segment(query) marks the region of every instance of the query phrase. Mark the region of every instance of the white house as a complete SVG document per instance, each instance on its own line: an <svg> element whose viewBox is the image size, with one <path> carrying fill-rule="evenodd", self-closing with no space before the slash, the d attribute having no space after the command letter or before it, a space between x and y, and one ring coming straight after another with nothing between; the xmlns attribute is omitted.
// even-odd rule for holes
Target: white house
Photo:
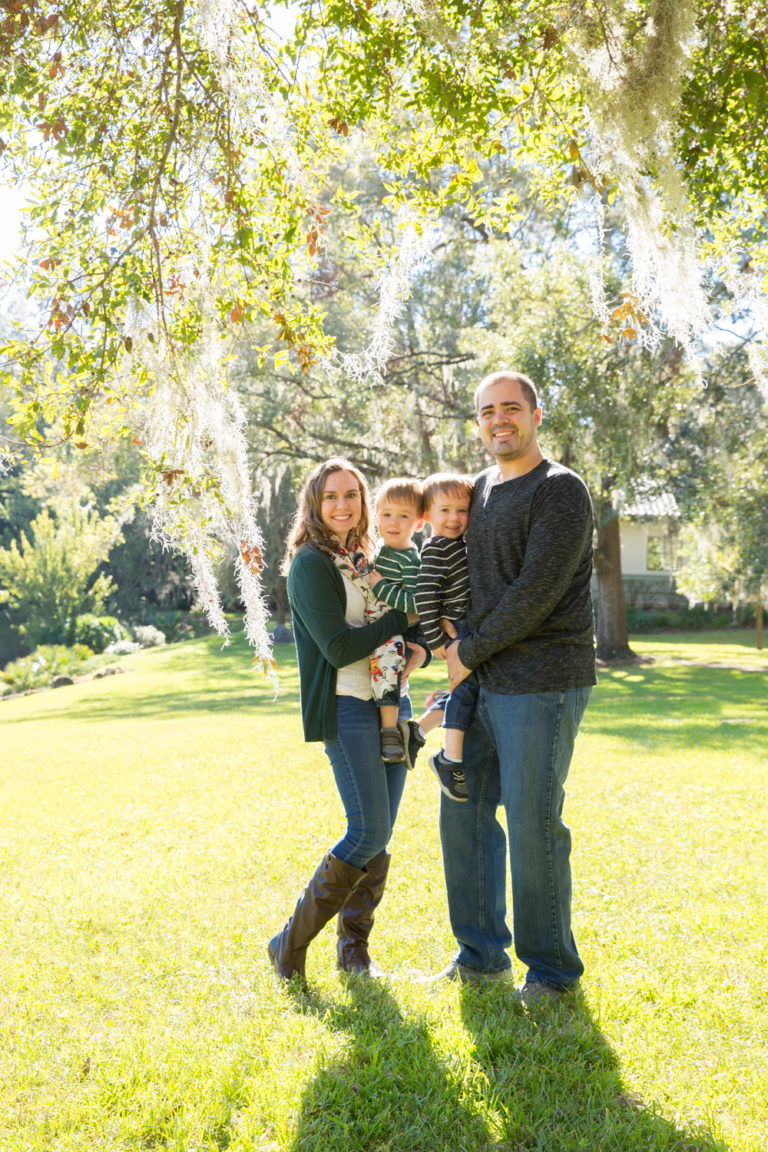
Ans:
<svg viewBox="0 0 768 1152"><path fill-rule="evenodd" d="M640 608L663 609L687 604L687 600L676 593L674 574L679 567L678 537L679 533L679 510L674 496L668 493L656 493L646 492L619 509L620 524L621 558L626 602Z"/></svg>

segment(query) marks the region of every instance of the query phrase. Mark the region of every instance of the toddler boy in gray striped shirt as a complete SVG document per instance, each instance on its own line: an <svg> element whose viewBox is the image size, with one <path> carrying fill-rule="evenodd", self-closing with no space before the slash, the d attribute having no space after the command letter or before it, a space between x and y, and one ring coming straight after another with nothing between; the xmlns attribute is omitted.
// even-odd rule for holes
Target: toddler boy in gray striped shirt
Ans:
<svg viewBox="0 0 768 1152"><path fill-rule="evenodd" d="M443 621L447 620L456 626L459 638L464 634L466 613L469 601L469 583L466 546L464 535L467 526L473 485L472 478L460 474L439 473L427 478L423 485L424 518L431 523L433 534L422 547L420 567L416 578L415 599L421 628L433 654L445 659L446 649L451 640L444 630ZM457 801L466 801L468 797L464 774L463 743L475 710L478 690L477 676L473 673L449 694L436 699L432 708L418 721L420 734L424 734L440 722L435 706L444 707L445 713L442 722L445 731L444 748L428 760L444 794Z"/></svg>

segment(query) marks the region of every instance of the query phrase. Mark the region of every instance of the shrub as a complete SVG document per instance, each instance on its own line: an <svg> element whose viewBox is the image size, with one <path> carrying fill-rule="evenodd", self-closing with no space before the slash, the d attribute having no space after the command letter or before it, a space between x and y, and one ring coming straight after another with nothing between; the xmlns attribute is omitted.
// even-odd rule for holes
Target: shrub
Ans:
<svg viewBox="0 0 768 1152"><path fill-rule="evenodd" d="M64 643L69 639L68 624L80 614L103 612L105 599L113 589L113 583L103 574L95 575L100 563L108 553L119 531L115 517L103 517L88 507L75 503L60 509L54 519L46 508L30 523L28 533L22 533L19 542L12 541L7 549L0 549L0 582L14 628L30 647Z"/></svg>
<svg viewBox="0 0 768 1152"><path fill-rule="evenodd" d="M697 605L691 608L686 607L675 609L641 609L634 606L627 606L626 614L628 631L632 633L646 633L670 630L687 630L696 631L706 629L726 628L730 624L727 612L714 612L701 605Z"/></svg>
<svg viewBox="0 0 768 1152"><path fill-rule="evenodd" d="M140 644L129 639L123 639L110 644L105 650L105 654L114 655L129 655L139 650Z"/></svg>
<svg viewBox="0 0 768 1152"><path fill-rule="evenodd" d="M193 629L179 611L173 610L144 615L145 624L158 628L163 634L167 643L173 643L191 637L193 633Z"/></svg>
<svg viewBox="0 0 768 1152"><path fill-rule="evenodd" d="M45 674L41 668L40 662L34 659L34 654L8 663L2 671L2 678L5 685L4 694L25 691L41 687L48 682Z"/></svg>
<svg viewBox="0 0 768 1152"><path fill-rule="evenodd" d="M165 645L166 638L163 632L151 625L136 626L134 630L136 640L142 648Z"/></svg>
<svg viewBox="0 0 768 1152"><path fill-rule="evenodd" d="M84 663L95 655L87 645L77 644L70 648L62 645L47 645L39 647L31 654L8 664L2 671L2 679L8 687L5 692L17 692L46 687L56 675L72 675L81 670Z"/></svg>
<svg viewBox="0 0 768 1152"><path fill-rule="evenodd" d="M98 616L91 614L83 614L77 616L70 627L69 638L75 644L80 643L85 644L97 653L101 653L111 644L124 640L130 640L130 632L115 616Z"/></svg>

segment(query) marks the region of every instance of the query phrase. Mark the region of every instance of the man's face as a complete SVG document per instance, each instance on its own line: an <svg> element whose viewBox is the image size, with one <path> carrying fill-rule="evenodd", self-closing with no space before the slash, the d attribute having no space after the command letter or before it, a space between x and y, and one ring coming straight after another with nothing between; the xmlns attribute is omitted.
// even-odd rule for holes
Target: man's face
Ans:
<svg viewBox="0 0 768 1152"><path fill-rule="evenodd" d="M423 519L414 504L384 499L376 506L376 524L378 532L384 543L396 549L403 549L410 546L414 533L420 530L423 525Z"/></svg>
<svg viewBox="0 0 768 1152"><path fill-rule="evenodd" d="M532 409L518 381L502 381L485 386L478 398L478 417L481 439L493 456L500 461L513 461L525 456L536 444L536 430L541 421L541 408Z"/></svg>
<svg viewBox="0 0 768 1152"><path fill-rule="evenodd" d="M442 492L438 491L428 511L427 518L431 524L434 536L446 537L450 539L457 539L463 535L467 528L470 503L469 495L456 491Z"/></svg>

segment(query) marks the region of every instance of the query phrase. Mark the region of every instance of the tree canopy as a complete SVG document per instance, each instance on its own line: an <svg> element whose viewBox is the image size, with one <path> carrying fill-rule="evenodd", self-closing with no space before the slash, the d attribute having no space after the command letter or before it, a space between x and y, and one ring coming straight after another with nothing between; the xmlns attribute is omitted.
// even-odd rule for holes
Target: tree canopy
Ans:
<svg viewBox="0 0 768 1152"><path fill-rule="evenodd" d="M246 541L237 561L250 638L266 653L264 611L252 558L261 546L249 480L242 408L230 380L231 355L242 341L296 382L320 365L331 383L379 384L393 353L392 326L413 274L440 243L443 214L458 209L476 230L503 235L516 225L522 180L543 203L575 201L594 215L594 249L583 254L596 313L605 327L649 347L666 333L691 354L711 318L708 293L732 295L734 309L765 327L765 143L759 130L765 101L764 14L749 0L556 0L300 0L299 4L262 6L230 0L1 0L0 146L4 170L31 190L27 227L29 290L40 304L40 327L19 331L5 343L5 381L18 400L5 454L18 438L44 447L47 427L85 452L122 433L141 443L146 460L145 494L158 536L186 551L213 623L227 630L215 591L216 548ZM378 287L377 305L357 346L338 347L323 324L323 257L331 243L341 244ZM610 202L621 212L632 272L618 297L598 275L605 247L604 214ZM380 176L393 236L357 182L339 178L363 150Z"/></svg>

